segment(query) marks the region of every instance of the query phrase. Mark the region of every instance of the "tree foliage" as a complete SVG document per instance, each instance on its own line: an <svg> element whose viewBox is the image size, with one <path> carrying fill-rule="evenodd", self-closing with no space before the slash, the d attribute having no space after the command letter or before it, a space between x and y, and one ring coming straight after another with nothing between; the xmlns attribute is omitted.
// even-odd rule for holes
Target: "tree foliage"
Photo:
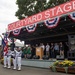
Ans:
<svg viewBox="0 0 75 75"><path fill-rule="evenodd" d="M18 9L15 15L16 17L17 15L18 19L22 19L35 14L45 10L52 7L63 3L68 1L70 0L17 0L16 3L18 5Z"/></svg>

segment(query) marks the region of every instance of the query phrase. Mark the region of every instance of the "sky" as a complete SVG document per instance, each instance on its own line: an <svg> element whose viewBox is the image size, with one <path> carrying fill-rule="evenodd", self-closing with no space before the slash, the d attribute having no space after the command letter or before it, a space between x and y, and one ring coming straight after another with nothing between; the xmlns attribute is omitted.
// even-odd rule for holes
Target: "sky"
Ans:
<svg viewBox="0 0 75 75"><path fill-rule="evenodd" d="M8 25L9 24L14 22L18 20L16 16L15 17L15 12L16 12L18 8L16 4L16 0L0 0L0 35L4 32L5 32Z"/></svg>
<svg viewBox="0 0 75 75"><path fill-rule="evenodd" d="M16 0L0 0L0 35L6 31L8 24L12 23L18 20L19 19L15 16L15 12L19 9L18 8L16 4ZM0 38L1 40L1 36ZM47 0L47 1L48 1L49 0Z"/></svg>
<svg viewBox="0 0 75 75"><path fill-rule="evenodd" d="M18 8L16 4L16 0L0 0L0 35L6 31L8 24L12 23L18 20L19 19L15 16L15 12L19 9ZM48 1L49 0L47 0L47 1Z"/></svg>
<svg viewBox="0 0 75 75"><path fill-rule="evenodd" d="M12 23L18 20L19 19L15 16L15 12L19 9L18 8L16 4L16 0L0 0L0 35L6 31L8 24ZM19 42L20 42L20 40L16 40ZM1 41L1 36L0 39Z"/></svg>

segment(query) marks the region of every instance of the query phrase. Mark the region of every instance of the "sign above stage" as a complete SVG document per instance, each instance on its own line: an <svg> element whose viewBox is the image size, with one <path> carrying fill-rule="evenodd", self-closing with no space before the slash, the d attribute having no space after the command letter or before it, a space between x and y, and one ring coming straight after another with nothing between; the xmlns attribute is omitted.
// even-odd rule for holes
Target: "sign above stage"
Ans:
<svg viewBox="0 0 75 75"><path fill-rule="evenodd" d="M75 11L75 0L69 2L67 2L58 6L52 8L47 10L34 15L29 17L15 22L8 25L8 31L10 31L20 28L30 25L37 23L41 21L48 20L46 19L55 18L53 17L64 15Z"/></svg>

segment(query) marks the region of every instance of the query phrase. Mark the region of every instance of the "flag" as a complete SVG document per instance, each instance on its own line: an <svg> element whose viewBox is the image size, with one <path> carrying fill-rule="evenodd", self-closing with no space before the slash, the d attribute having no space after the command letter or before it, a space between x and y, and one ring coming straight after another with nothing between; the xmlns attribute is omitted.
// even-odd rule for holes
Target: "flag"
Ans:
<svg viewBox="0 0 75 75"><path fill-rule="evenodd" d="M37 26L37 24L32 24L34 25L26 26L27 31L30 32L34 32Z"/></svg>
<svg viewBox="0 0 75 75"><path fill-rule="evenodd" d="M16 36L18 36L20 34L21 30L22 29L15 29L17 30L13 30L12 34Z"/></svg>
<svg viewBox="0 0 75 75"><path fill-rule="evenodd" d="M69 17L75 22L75 12L74 12L70 14L69 13Z"/></svg>
<svg viewBox="0 0 75 75"><path fill-rule="evenodd" d="M8 42L7 38L8 36L6 32L4 35L4 38L2 38L2 42L3 52L5 52L4 56L5 55L6 55L8 51Z"/></svg>
<svg viewBox="0 0 75 75"><path fill-rule="evenodd" d="M45 21L45 25L49 28L54 28L58 25L60 18L61 17L56 17L56 18L48 20Z"/></svg>

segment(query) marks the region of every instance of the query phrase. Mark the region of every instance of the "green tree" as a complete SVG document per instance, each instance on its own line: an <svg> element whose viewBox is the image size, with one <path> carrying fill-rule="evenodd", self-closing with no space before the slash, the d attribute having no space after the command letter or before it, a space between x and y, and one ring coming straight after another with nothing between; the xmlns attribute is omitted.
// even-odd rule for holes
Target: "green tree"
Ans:
<svg viewBox="0 0 75 75"><path fill-rule="evenodd" d="M16 3L18 5L18 9L15 15L16 17L17 15L18 19L22 19L35 14L45 10L47 9L55 6L63 3L68 1L70 0L17 0Z"/></svg>

